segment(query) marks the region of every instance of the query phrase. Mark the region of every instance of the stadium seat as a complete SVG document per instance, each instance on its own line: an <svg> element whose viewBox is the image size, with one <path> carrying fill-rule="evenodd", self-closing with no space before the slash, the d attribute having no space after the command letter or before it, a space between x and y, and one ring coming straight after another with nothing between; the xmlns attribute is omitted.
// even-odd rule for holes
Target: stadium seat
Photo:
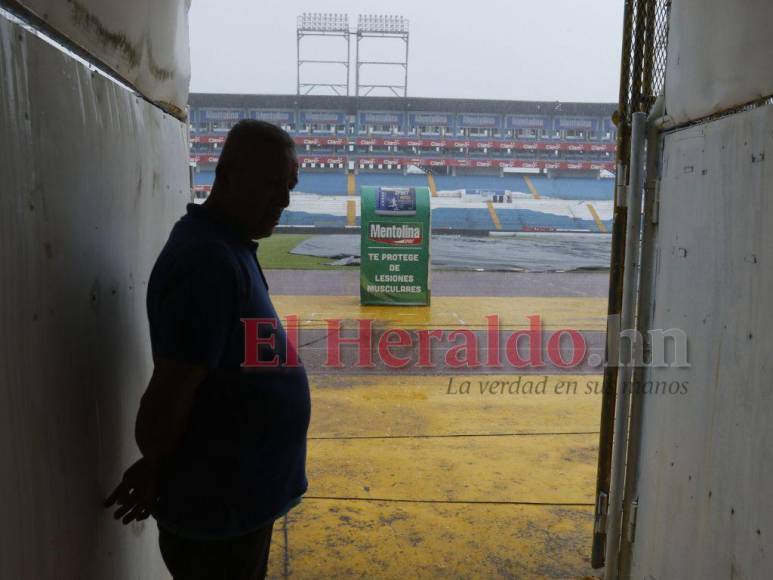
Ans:
<svg viewBox="0 0 773 580"><path fill-rule="evenodd" d="M436 175L435 180L438 190L457 190L461 189L470 190L490 189L495 190L507 190L528 193L529 190L522 176L518 175L505 175L504 177L492 176L486 176L462 175L458 176Z"/></svg>
<svg viewBox="0 0 773 580"><path fill-rule="evenodd" d="M540 196L564 199L589 200L608 200L613 198L614 188L614 179L562 178L532 177L532 182Z"/></svg>
<svg viewBox="0 0 773 580"><path fill-rule="evenodd" d="M479 208L438 208L431 211L432 229L439 229L460 230L460 229L489 231L495 228L488 210Z"/></svg>
<svg viewBox="0 0 773 580"><path fill-rule="evenodd" d="M337 172L313 172L301 171L299 175L299 182L294 191L306 193L314 193L322 195L347 195L347 176L343 171Z"/></svg>
<svg viewBox="0 0 773 580"><path fill-rule="evenodd" d="M194 185L211 185L214 183L215 173L214 171L200 171L194 173Z"/></svg>
<svg viewBox="0 0 773 580"><path fill-rule="evenodd" d="M497 212L503 231L516 231L532 229L552 228L559 229L579 229L593 231L597 230L596 224L591 220L587 220L543 212L521 209L504 209Z"/></svg>
<svg viewBox="0 0 773 580"><path fill-rule="evenodd" d="M364 186L381 186L404 187L415 187L428 186L427 176L422 174L411 174L405 175L399 172L391 173L377 173L361 172L357 177L357 184L358 188Z"/></svg>

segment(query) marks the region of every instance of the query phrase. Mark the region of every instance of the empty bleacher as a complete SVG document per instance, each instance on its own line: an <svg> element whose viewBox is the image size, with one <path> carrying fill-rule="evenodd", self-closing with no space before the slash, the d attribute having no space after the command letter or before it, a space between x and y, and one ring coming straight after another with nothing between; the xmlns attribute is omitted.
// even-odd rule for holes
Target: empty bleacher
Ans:
<svg viewBox="0 0 773 580"><path fill-rule="evenodd" d="M194 185L211 185L214 183L215 173L214 171L198 171L194 173Z"/></svg>
<svg viewBox="0 0 773 580"><path fill-rule="evenodd" d="M530 175L529 178L540 197L548 197L577 200L592 200L613 199L614 181L610 179L564 178L552 178ZM530 189L522 175L506 175L502 177L465 175L455 176L437 175L435 179L438 190L504 190L529 193Z"/></svg>
<svg viewBox="0 0 773 580"><path fill-rule="evenodd" d="M347 195L347 176L343 171L331 172L313 172L301 171L299 175L299 182L294 191L306 193L314 193L322 195Z"/></svg>
<svg viewBox="0 0 773 580"><path fill-rule="evenodd" d="M467 231L526 231L534 229L604 231L611 231L611 219L603 219L610 214L603 201L612 199L613 181L577 178L551 178L530 175L529 179L542 200L533 200L536 205L534 210L507 203L493 206L499 226L495 223L490 210L473 200L467 207L448 207L448 202L433 202L432 225L434 230ZM292 197L291 206L282 215L281 224L285 226L309 226L325 228L343 228L360 223L359 210L349 206L360 200L347 194L349 176L342 172L301 172L298 186ZM522 175L508 175L504 177L463 175L455 176L435 175L439 190L465 189L469 192L476 190L510 191L529 193L530 188ZM405 175L396 173L362 173L356 176L356 192L363 186L428 186L427 176L422 174ZM197 171L194 176L195 185L212 185L215 175L214 171ZM586 211L587 201L592 201L595 208ZM603 217L597 222L596 208ZM561 199L568 200L569 207L562 205Z"/></svg>
<svg viewBox="0 0 773 580"><path fill-rule="evenodd" d="M531 175L529 179L540 197L574 200L609 200L613 198L614 180L610 179L575 178L553 178ZM502 177L486 175L479 176L469 175L452 176L444 175L434 175L437 190L457 190L464 189L468 191L482 190L509 191L527 193L531 191L522 175L506 175ZM301 171L296 191L324 195L346 195L348 191L347 174L342 171L330 172L315 172ZM394 186L399 187L428 186L427 175L415 174L404 175L398 172L394 173L361 173L356 176L356 192L363 186ZM215 171L199 171L194 174L194 185L211 185L214 181Z"/></svg>
<svg viewBox="0 0 773 580"><path fill-rule="evenodd" d="M481 230L486 231L493 230L495 226L487 209L479 208L437 208L432 210L431 217L433 230L441 229L458 230Z"/></svg>
<svg viewBox="0 0 773 580"><path fill-rule="evenodd" d="M356 176L358 191L360 187L365 186L417 187L428 187L428 182L427 176L423 174L411 174L405 175L401 173L370 173L363 172Z"/></svg>
<svg viewBox="0 0 773 580"><path fill-rule="evenodd" d="M457 190L461 189L470 190L488 189L495 190L506 190L522 192L529 192L527 186L521 175L506 175L503 177L484 175L479 176L471 175L460 175L456 176L436 175L435 180L438 190Z"/></svg>
<svg viewBox="0 0 773 580"><path fill-rule="evenodd" d="M347 224L347 199L342 197L336 197L321 195L312 195L294 194L291 198L291 206L283 212L280 221L280 225L287 226L310 226L344 228Z"/></svg>
<svg viewBox="0 0 773 580"><path fill-rule="evenodd" d="M568 216L558 215L550 213L523 209L510 209L498 212L498 216L504 231L514 231L546 228L563 230L570 229L578 229L592 231L597 231L597 227L593 220L589 220Z"/></svg>
<svg viewBox="0 0 773 580"><path fill-rule="evenodd" d="M610 179L575 178L563 178L531 177L532 182L540 196L564 199L593 200L612 199L614 191L614 180Z"/></svg>

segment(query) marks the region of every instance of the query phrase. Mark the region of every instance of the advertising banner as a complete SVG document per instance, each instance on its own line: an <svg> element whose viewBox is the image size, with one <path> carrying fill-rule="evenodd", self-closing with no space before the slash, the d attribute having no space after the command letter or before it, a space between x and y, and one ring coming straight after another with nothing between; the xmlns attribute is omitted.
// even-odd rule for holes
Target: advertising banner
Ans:
<svg viewBox="0 0 773 580"><path fill-rule="evenodd" d="M555 119L555 130L573 130L596 131L598 130L599 123L599 119L595 118L577 117L560 117Z"/></svg>
<svg viewBox="0 0 773 580"><path fill-rule="evenodd" d="M549 130L550 126L549 117L525 116L506 116L506 128L511 129L538 129Z"/></svg>
<svg viewBox="0 0 773 580"><path fill-rule="evenodd" d="M424 127L429 126L443 126L450 127L453 123L453 115L444 113L413 113L409 115L409 124L414 127L420 126Z"/></svg>
<svg viewBox="0 0 773 580"><path fill-rule="evenodd" d="M283 111L261 110L252 110L250 113L251 118L271 123L277 125L288 125L295 122L295 113L292 111Z"/></svg>
<svg viewBox="0 0 773 580"><path fill-rule="evenodd" d="M358 116L360 125L393 125L402 126L403 122L403 114L398 112L360 112Z"/></svg>
<svg viewBox="0 0 773 580"><path fill-rule="evenodd" d="M429 189L425 187L362 187L361 192L361 252L360 291L361 303L365 305L429 305L431 292L430 259L430 242L431 234Z"/></svg>
<svg viewBox="0 0 773 580"><path fill-rule="evenodd" d="M499 116L474 114L463 114L458 116L458 126L461 127L484 128L496 128L500 127L501 118Z"/></svg>
<svg viewBox="0 0 773 580"><path fill-rule="evenodd" d="M344 125L346 122L346 116L344 112L326 111L303 111L300 113L301 125L313 125L317 124L340 125Z"/></svg>

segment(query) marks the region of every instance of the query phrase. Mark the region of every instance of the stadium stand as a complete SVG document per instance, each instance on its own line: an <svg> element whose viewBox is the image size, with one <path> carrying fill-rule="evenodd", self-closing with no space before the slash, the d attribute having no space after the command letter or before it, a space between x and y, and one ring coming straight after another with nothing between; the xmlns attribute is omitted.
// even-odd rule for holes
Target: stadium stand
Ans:
<svg viewBox="0 0 773 580"><path fill-rule="evenodd" d="M432 228L435 230L445 229L452 230L469 230L488 231L494 229L494 225L487 209L475 208L438 208L431 211Z"/></svg>
<svg viewBox="0 0 773 580"><path fill-rule="evenodd" d="M197 201L207 198L214 178L214 170L228 128L241 118L261 119L282 126L295 140L300 168L300 181L282 218L282 225L343 228L358 223L359 194L363 186L423 186L431 188L433 228L443 230L507 231L580 229L587 231L609 231L614 186L612 180L600 177L614 170L616 129L610 118L616 105L600 103L570 103L393 97L356 97L309 95L233 95L190 94L190 122L191 160L195 163L194 194ZM464 197L443 192L465 190ZM426 173L405 173L415 167ZM506 190L519 195L501 196Z"/></svg>
<svg viewBox="0 0 773 580"><path fill-rule="evenodd" d="M358 188L365 186L420 187L428 187L427 175L415 174L404 175L401 173L367 173L363 172L356 176L356 184Z"/></svg>
<svg viewBox="0 0 773 580"><path fill-rule="evenodd" d="M519 231L533 229L577 229L593 231L597 229L595 223L591 220L586 220L578 218L528 210L524 209L512 209L514 210L500 211L498 215L504 231Z"/></svg>
<svg viewBox="0 0 773 580"><path fill-rule="evenodd" d="M210 186L214 183L215 173L214 171L197 171L194 175L194 185L206 185Z"/></svg>
<svg viewBox="0 0 773 580"><path fill-rule="evenodd" d="M609 200L613 198L614 188L614 179L560 178L532 177L531 180L540 196L564 199L583 200Z"/></svg>
<svg viewBox="0 0 773 580"><path fill-rule="evenodd" d="M306 172L302 171L299 176L299 182L295 189L300 192L309 193L316 193L322 195L347 195L347 177L345 173L341 172Z"/></svg>
<svg viewBox="0 0 773 580"><path fill-rule="evenodd" d="M345 215L341 216L330 214L319 214L300 211L294 211L286 210L282 215L280 222L281 226L309 226L320 227L343 228L347 226L347 219ZM356 224L359 225L359 217Z"/></svg>
<svg viewBox="0 0 773 580"><path fill-rule="evenodd" d="M458 176L435 175L435 180L438 191L449 190L457 190L461 189L470 190L484 190L489 189L498 191L503 190L522 192L528 192L528 188L521 175L507 175L503 177L491 176L476 176L472 175Z"/></svg>

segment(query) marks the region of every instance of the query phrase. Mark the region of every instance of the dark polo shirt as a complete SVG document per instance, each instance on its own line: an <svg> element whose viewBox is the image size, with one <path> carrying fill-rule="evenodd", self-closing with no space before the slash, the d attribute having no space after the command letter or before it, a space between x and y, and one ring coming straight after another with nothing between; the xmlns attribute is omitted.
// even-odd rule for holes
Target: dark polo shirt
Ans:
<svg viewBox="0 0 773 580"><path fill-rule="evenodd" d="M247 533L287 512L308 488L305 472L306 438L310 415L310 395L304 366L287 366L289 344L268 293L268 287L256 257L257 243L241 240L227 225L216 220L206 208L189 203L186 214L176 224L153 269L148 286L147 303L153 356L207 366L211 372L198 389L187 430L179 450L164 464L159 503L154 515L162 529L193 538L227 538ZM244 317L277 319L276 330L262 325L261 337L274 333L274 347L260 346L260 360L270 361L277 354L280 365L274 368L248 369L244 367Z"/></svg>

